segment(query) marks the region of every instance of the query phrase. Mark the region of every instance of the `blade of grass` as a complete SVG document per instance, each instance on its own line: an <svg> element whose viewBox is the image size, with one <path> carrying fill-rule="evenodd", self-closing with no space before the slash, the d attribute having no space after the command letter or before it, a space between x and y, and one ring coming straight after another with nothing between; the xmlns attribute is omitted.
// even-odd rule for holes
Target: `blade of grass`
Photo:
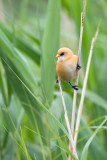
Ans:
<svg viewBox="0 0 107 160"><path fill-rule="evenodd" d="M41 159L42 160L43 158L42 154L43 156L43 154L39 145L37 144L35 144L28 142L26 143L26 147L28 151L32 158L34 157L34 154L36 158L34 159L37 160ZM45 151L45 155L48 159L49 157L47 155L47 151L44 145Z"/></svg>
<svg viewBox="0 0 107 160"><path fill-rule="evenodd" d="M3 68L1 61L0 62L0 82L1 90L3 97L5 105L7 106L8 102L8 98L6 92L6 86L4 81Z"/></svg>
<svg viewBox="0 0 107 160"><path fill-rule="evenodd" d="M43 86L42 86L44 94L45 97L49 104L51 104L53 96L54 87L55 77L55 69L56 71L55 62L55 56L57 52L59 44L59 38L60 20L60 11L61 7L60 0L49 0L48 13L47 17L47 21L45 30L43 39L42 52L43 52L42 54L41 67L42 65L41 77Z"/></svg>
<svg viewBox="0 0 107 160"><path fill-rule="evenodd" d="M38 64L40 64L40 58L41 54L40 51L34 49L22 38L16 33L14 38L15 42L14 45L19 49L22 51L30 58ZM5 34L12 43L13 41L13 36L14 36L12 31L9 27L4 24L0 22L0 27L1 29Z"/></svg>
<svg viewBox="0 0 107 160"><path fill-rule="evenodd" d="M93 134L89 139L84 147L81 157L81 160L87 160L88 149L93 139L99 131L104 124L107 120L107 118L106 116L103 122L102 122Z"/></svg>
<svg viewBox="0 0 107 160"><path fill-rule="evenodd" d="M107 110L107 101L103 98L97 94L91 91L87 90L86 93L85 97L89 99L93 102L99 106L100 106L104 109Z"/></svg>
<svg viewBox="0 0 107 160"><path fill-rule="evenodd" d="M28 160L31 160L31 157L30 157L26 148L26 146L22 136L22 132L21 135L19 133L11 117L9 113L8 112L9 122L10 120L13 127L16 132L19 139L21 143L22 147L21 147L25 153ZM12 135L13 140L14 139L14 135ZM7 128L4 129L8 132ZM17 141L16 142L17 144Z"/></svg>
<svg viewBox="0 0 107 160"><path fill-rule="evenodd" d="M19 136L23 147L27 158L29 160L31 160L31 158L28 152L23 138L22 133L22 129L20 127L21 133L21 135L18 134L18 136Z"/></svg>
<svg viewBox="0 0 107 160"><path fill-rule="evenodd" d="M60 122L46 107L39 99L39 98L35 96L31 90L30 91L29 87L26 82L22 76L11 62L11 61L8 60L6 56L3 52L2 50L0 53L0 54L3 59L2 59L4 63L6 72L9 79L12 85L15 90L16 93L20 99L20 100L24 102L26 99L25 92L25 90L28 95L29 98L30 96L31 106L35 107L35 109L37 110L39 104L39 108L42 107L43 110L47 112L48 112L51 117L52 118L53 118L56 123L62 130L66 135L69 139L69 135L64 127ZM28 114L28 115L32 121L32 115L30 114L31 112L28 107L27 103L23 103L23 106L25 110ZM39 115L38 112L36 112L37 116L36 117L40 116ZM38 121L41 122L41 121L38 117ZM40 124L39 127L41 127ZM34 123L33 120L32 122ZM13 69L15 70L12 70ZM20 87L17 87L18 86ZM23 94L20 94L21 93Z"/></svg>
<svg viewBox="0 0 107 160"><path fill-rule="evenodd" d="M57 131L53 131L55 130L48 124L46 124L49 129L54 136L55 136L58 141L58 142L65 150L74 160L77 160L73 154L69 151L68 146L67 147L63 141L62 141L60 137L56 132Z"/></svg>
<svg viewBox="0 0 107 160"><path fill-rule="evenodd" d="M23 24L23 23L26 18L27 13L26 15L27 10L28 0L23 0L21 3L20 11L19 14L20 12L19 19L21 24Z"/></svg>
<svg viewBox="0 0 107 160"><path fill-rule="evenodd" d="M85 96L85 98L89 100L99 106L106 110L107 110L107 101L102 97L96 93L92 92L94 91L87 90ZM80 91L82 90L78 91L78 95L79 93L81 95L82 92Z"/></svg>
<svg viewBox="0 0 107 160"><path fill-rule="evenodd" d="M34 77L34 76L29 66L28 65L26 60L17 49L16 51L16 48L14 48L13 44L9 41L5 34L0 30L0 44L2 49L4 50L6 54L13 63L14 65L18 67L18 68L24 76L25 77L28 82L29 80L29 84L32 83L30 84L34 87L35 85L36 91L37 89L39 94L39 89Z"/></svg>
<svg viewBox="0 0 107 160"><path fill-rule="evenodd" d="M39 115L40 113L40 108L37 101L36 100L23 85L18 79L12 72L10 68L8 67L11 66L11 67L15 72L28 87L29 88L30 88L28 84L25 79L24 79L22 75L19 71L6 56L4 52L1 49L0 52L0 56L7 62L9 66L7 66L7 65L3 60L3 65L5 69L7 77L15 92L19 98L26 112L32 123L33 124L34 124L34 120L32 116L32 108L28 107L28 104L31 103L29 104L35 108L37 112L35 112L35 117L38 124L41 135L44 134L45 134L43 124L41 119ZM28 102L28 98L29 96L29 100Z"/></svg>

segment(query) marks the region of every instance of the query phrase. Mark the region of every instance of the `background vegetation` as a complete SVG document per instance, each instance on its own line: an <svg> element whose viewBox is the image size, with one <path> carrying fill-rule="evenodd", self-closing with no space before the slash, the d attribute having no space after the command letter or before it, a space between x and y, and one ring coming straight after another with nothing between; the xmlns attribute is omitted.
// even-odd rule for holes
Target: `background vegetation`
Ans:
<svg viewBox="0 0 107 160"><path fill-rule="evenodd" d="M77 54L80 28L80 18L83 5L83 1L79 0L32 0L34 1L26 0L0 0L0 81L0 159L5 160L52 160L66 160L69 153L69 143L68 134L65 123L63 110L59 87L55 82L57 77L55 68L56 62L56 55L58 48L65 46L71 48L74 53ZM107 124L106 120L107 108L107 47L107 4L106 0L89 0L87 3L86 13L83 36L82 54L81 61L82 70L80 71L79 86L80 89L78 93L77 107L78 107L88 56L92 38L94 35L98 24L101 18L100 31L94 48L86 93L82 119L81 122L81 127L79 131L79 137L77 145L77 151L80 159L84 160L88 159L89 160L107 160ZM69 117L69 121L71 118L73 90L65 81L62 84Z"/></svg>

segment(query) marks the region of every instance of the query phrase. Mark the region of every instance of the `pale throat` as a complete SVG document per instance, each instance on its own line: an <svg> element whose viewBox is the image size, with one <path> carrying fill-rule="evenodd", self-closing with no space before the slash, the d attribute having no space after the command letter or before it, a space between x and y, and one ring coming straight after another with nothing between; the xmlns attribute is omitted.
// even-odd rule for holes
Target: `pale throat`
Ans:
<svg viewBox="0 0 107 160"><path fill-rule="evenodd" d="M64 57L58 57L58 61L63 61L64 59Z"/></svg>

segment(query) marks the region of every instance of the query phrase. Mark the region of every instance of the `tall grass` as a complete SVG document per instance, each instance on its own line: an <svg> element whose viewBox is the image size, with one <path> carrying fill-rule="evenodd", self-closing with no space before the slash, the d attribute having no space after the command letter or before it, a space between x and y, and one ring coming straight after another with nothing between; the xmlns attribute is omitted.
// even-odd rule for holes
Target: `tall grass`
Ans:
<svg viewBox="0 0 107 160"><path fill-rule="evenodd" d="M12 0L8 1L4 0L0 1L2 7L0 14L2 17L0 24L0 158L3 160L24 160L28 159L47 160L64 160L68 159L68 155L75 159L69 149L69 134L66 127L63 108L58 85L55 84L56 76L55 66L56 62L55 56L58 48L63 46L69 41L68 45L73 51L78 50L74 47L79 43L75 40L75 36L79 41L80 19L83 3L82 1L68 0L49 0L48 2L44 0L37 1L21 0L23 1ZM106 25L106 17L107 19L105 0L93 2L92 0L87 2L86 18L85 16L81 63L82 69L80 73L79 84L80 89L78 93L77 103L78 105L81 93L81 88L82 84L91 41L97 27L98 22L102 17L102 22L100 26L99 36L95 45L91 66L89 74L88 87L85 95L85 99L82 119L80 125L78 142L77 143L77 152L80 160L87 160L85 159L93 160L106 160L107 154L106 144L107 142L106 135L107 137L106 124L107 100L106 69L107 65L106 60L106 53L107 49L106 44L107 36ZM64 96L68 114L69 122L71 119L71 108L73 93L72 89L64 81L62 84L64 91ZM72 26L69 28L68 24Z"/></svg>

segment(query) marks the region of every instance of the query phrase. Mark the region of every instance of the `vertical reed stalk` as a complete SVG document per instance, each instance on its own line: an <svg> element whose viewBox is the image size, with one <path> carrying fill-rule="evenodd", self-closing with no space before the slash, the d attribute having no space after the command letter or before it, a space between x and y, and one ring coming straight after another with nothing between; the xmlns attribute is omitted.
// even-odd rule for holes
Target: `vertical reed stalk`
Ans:
<svg viewBox="0 0 107 160"><path fill-rule="evenodd" d="M74 156L78 159L77 153L76 150L74 146L73 136L71 132L70 125L67 113L67 111L64 98L62 87L60 78L58 76L58 80L61 94L63 104L65 116L65 120L67 127L70 138L70 144L72 147L74 152Z"/></svg>
<svg viewBox="0 0 107 160"><path fill-rule="evenodd" d="M84 8L82 13L81 14L81 22L80 37L79 43L78 56L78 65L80 65L80 61L81 53L82 43L83 29L85 15L86 5L86 1L84 1ZM71 130L72 136L74 133L74 128L75 118L76 104L77 92L78 91L74 90L73 103L72 111L71 124ZM75 86L76 85L78 85L79 72L77 69L76 74ZM73 149L71 145L69 143L69 149L72 153L73 151ZM70 160L71 160L70 156L69 159Z"/></svg>
<svg viewBox="0 0 107 160"><path fill-rule="evenodd" d="M93 39L92 40L91 46L89 54L89 58L88 59L86 71L83 85L82 93L79 106L77 117L76 125L74 139L74 143L76 149L77 137L78 139L78 133L80 122L81 117L82 113L84 99L86 88L88 77L89 70L92 56L93 48L98 34L99 30L99 29L98 27L95 35Z"/></svg>
<svg viewBox="0 0 107 160"><path fill-rule="evenodd" d="M79 43L78 56L78 63L80 66L80 61L81 53L82 43L83 29L84 20L85 16L86 2L85 0L84 2L84 8L82 13L81 14L81 22L80 37ZM75 116L76 104L77 92L78 91L74 90L73 105L72 114L71 127L71 131L73 135L74 130ZM79 70L77 70L76 76L75 85L79 85L78 84Z"/></svg>

